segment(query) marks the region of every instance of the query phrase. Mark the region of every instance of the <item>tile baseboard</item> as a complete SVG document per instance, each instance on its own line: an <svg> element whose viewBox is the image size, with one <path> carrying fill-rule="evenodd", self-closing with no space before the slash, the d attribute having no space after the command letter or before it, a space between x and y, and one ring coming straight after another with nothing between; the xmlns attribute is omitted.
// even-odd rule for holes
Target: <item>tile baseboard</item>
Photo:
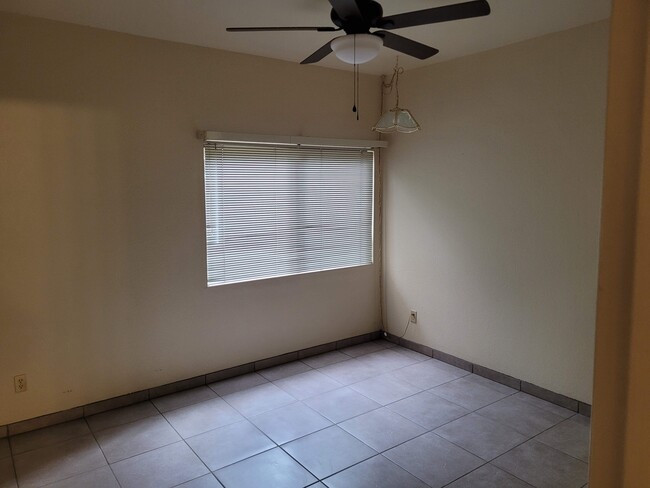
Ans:
<svg viewBox="0 0 650 488"><path fill-rule="evenodd" d="M432 348L379 330L377 331L322 344L240 365L186 379L115 397L34 418L0 426L0 438L11 436L85 417L185 390L261 370L270 367L382 338L401 346L476 374L589 417L591 416L591 405L565 396L524 381Z"/></svg>
<svg viewBox="0 0 650 488"><path fill-rule="evenodd" d="M591 405L541 387L525 381L471 362L444 352L423 345L410 340L404 339L389 333L381 331L381 335L387 340L401 346L442 361L491 380L565 408L591 418Z"/></svg>
<svg viewBox="0 0 650 488"><path fill-rule="evenodd" d="M190 378L115 397L57 412L0 426L0 438L11 436L85 417L185 390L271 367L323 353L351 346L378 339L382 336L381 330L314 346L299 350L224 369Z"/></svg>

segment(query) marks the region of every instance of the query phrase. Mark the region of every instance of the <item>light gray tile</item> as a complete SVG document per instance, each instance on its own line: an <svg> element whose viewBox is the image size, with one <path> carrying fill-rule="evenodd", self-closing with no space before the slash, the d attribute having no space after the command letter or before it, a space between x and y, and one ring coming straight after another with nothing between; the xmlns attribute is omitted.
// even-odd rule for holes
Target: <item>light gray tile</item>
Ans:
<svg viewBox="0 0 650 488"><path fill-rule="evenodd" d="M506 385L497 382L476 374L471 374L464 377L467 380L491 389L503 394L507 396L512 395L518 393L518 390L512 388Z"/></svg>
<svg viewBox="0 0 650 488"><path fill-rule="evenodd" d="M87 435L42 448L30 451L14 456L14 460L18 482L21 487L35 487L58 481L105 466L107 463L99 447L91 434Z"/></svg>
<svg viewBox="0 0 650 488"><path fill-rule="evenodd" d="M567 409L573 412L578 412L579 406L579 402L576 400L552 391L530 383L523 381L521 383L521 391L531 395Z"/></svg>
<svg viewBox="0 0 650 488"><path fill-rule="evenodd" d="M159 397L152 400L153 403L160 412L163 413L186 406L195 404L218 397L217 394L211 389L206 386L201 386L199 387L182 391L168 395Z"/></svg>
<svg viewBox="0 0 650 488"><path fill-rule="evenodd" d="M356 383L350 386L354 390L383 405L386 405L417 393L421 391L418 387L400 380L390 374L385 374Z"/></svg>
<svg viewBox="0 0 650 488"><path fill-rule="evenodd" d="M371 353L381 350L385 349L385 344L381 341L372 341L352 346L347 347L340 349L340 352L348 356L356 358Z"/></svg>
<svg viewBox="0 0 650 488"><path fill-rule="evenodd" d="M286 488L302 488L314 483L318 480L278 447L220 470L215 473L217 477L226 488L256 488L263 487Z"/></svg>
<svg viewBox="0 0 650 488"><path fill-rule="evenodd" d="M283 444L303 436L332 425L331 422L307 406L301 403L295 403L272 410L251 418L252 422L269 437L278 444Z"/></svg>
<svg viewBox="0 0 650 488"><path fill-rule="evenodd" d="M118 462L111 466L122 488L169 488L209 473L205 466L184 442L179 442Z"/></svg>
<svg viewBox="0 0 650 488"><path fill-rule="evenodd" d="M282 406L295 402L295 398L271 383L267 383L252 388L227 395L223 397L229 404L235 408L242 414L247 417L251 417Z"/></svg>
<svg viewBox="0 0 650 488"><path fill-rule="evenodd" d="M428 429L433 429L468 414L468 410L429 392L425 391L392 404L388 405L389 409L422 426Z"/></svg>
<svg viewBox="0 0 650 488"><path fill-rule="evenodd" d="M162 416L155 416L96 432L95 436L109 463L113 463L181 440L176 432Z"/></svg>
<svg viewBox="0 0 650 488"><path fill-rule="evenodd" d="M473 413L449 423L435 430L435 433L487 461L495 458L527 440L527 437L504 425Z"/></svg>
<svg viewBox="0 0 650 488"><path fill-rule="evenodd" d="M111 410L117 409L139 403L148 401L149 397L149 393L147 389L142 391L136 392L116 397L86 405L83 408L84 416L88 417Z"/></svg>
<svg viewBox="0 0 650 488"><path fill-rule="evenodd" d="M348 360L326 366L318 370L344 385L348 385L367 379L376 375L376 372L370 365L363 363L356 359L352 359Z"/></svg>
<svg viewBox="0 0 650 488"><path fill-rule="evenodd" d="M399 379L422 389L429 389L464 376L468 374L466 371L459 369L436 360L430 359L400 369L392 373Z"/></svg>
<svg viewBox="0 0 650 488"><path fill-rule="evenodd" d="M320 479L324 478L375 455L375 451L337 426L333 426L289 443L284 446L284 450L297 460L311 472Z"/></svg>
<svg viewBox="0 0 650 488"><path fill-rule="evenodd" d="M299 361L294 361L289 363L283 364L258 371L258 373L269 381L275 381L312 370L312 368L303 362Z"/></svg>
<svg viewBox="0 0 650 488"><path fill-rule="evenodd" d="M86 423L83 419L79 419L21 434L10 438L11 446L14 455L55 444L78 437L89 434L90 431Z"/></svg>
<svg viewBox="0 0 650 488"><path fill-rule="evenodd" d="M9 445L9 440L6 438L0 438L0 459L3 459L11 456L11 453Z"/></svg>
<svg viewBox="0 0 650 488"><path fill-rule="evenodd" d="M398 446L384 453L385 456L426 483L433 488L439 488L484 464L484 461L438 436L433 433L428 433Z"/></svg>
<svg viewBox="0 0 650 488"><path fill-rule="evenodd" d="M368 342L372 340L372 333L368 334L362 334L358 336L351 337L337 341L336 345L337 349L343 349L352 346Z"/></svg>
<svg viewBox="0 0 650 488"><path fill-rule="evenodd" d="M379 455L351 467L325 480L329 488L427 488L427 486L421 481L383 456Z"/></svg>
<svg viewBox="0 0 650 488"><path fill-rule="evenodd" d="M393 345L393 347L400 345L400 337L386 331L383 331L383 340L388 343ZM386 346L389 347L391 346Z"/></svg>
<svg viewBox="0 0 650 488"><path fill-rule="evenodd" d="M255 370L258 371L264 369L271 368L275 366L291 362L298 361L298 351L292 352L268 358L261 360L255 362Z"/></svg>
<svg viewBox="0 0 650 488"><path fill-rule="evenodd" d="M85 473L71 477L56 483L47 485L47 488L119 488L119 485L110 467L105 466L98 469Z"/></svg>
<svg viewBox="0 0 650 488"><path fill-rule="evenodd" d="M358 358L359 361L370 366L374 371L380 373L392 371L400 368L421 362L419 359L414 359L406 355L395 352L395 348L385 349L362 356Z"/></svg>
<svg viewBox="0 0 650 488"><path fill-rule="evenodd" d="M171 411L164 414L167 419L176 430L184 439L226 425L242 420L243 418L240 414L221 398L217 398Z"/></svg>
<svg viewBox="0 0 650 488"><path fill-rule="evenodd" d="M511 427L523 434L529 436L534 436L558 423L565 418L547 410L543 410L528 402L520 400L517 395L513 395L476 411L481 415Z"/></svg>
<svg viewBox="0 0 650 488"><path fill-rule="evenodd" d="M490 464L486 464L450 484L447 488L533 488L528 484L518 479L506 472Z"/></svg>
<svg viewBox="0 0 650 488"><path fill-rule="evenodd" d="M536 440L577 458L588 463L589 455L590 431L590 423L587 417L580 415L575 415L537 436Z"/></svg>
<svg viewBox="0 0 650 488"><path fill-rule="evenodd" d="M350 357L338 351L333 351L322 354L302 359L302 362L313 368L321 368L328 365L338 363L350 359Z"/></svg>
<svg viewBox="0 0 650 488"><path fill-rule="evenodd" d="M206 375L206 384L209 384L223 381L224 380L241 376L255 372L255 363L252 362L241 365L225 369L211 373Z"/></svg>
<svg viewBox="0 0 650 488"><path fill-rule="evenodd" d="M315 370L310 371L276 381L273 383L275 384L298 400L302 400L325 392L340 388L342 385L330 377Z"/></svg>
<svg viewBox="0 0 650 488"><path fill-rule="evenodd" d="M97 432L104 429L121 425L145 418L160 415L157 409L148 401L133 405L116 409L91 416L86 419L92 431Z"/></svg>
<svg viewBox="0 0 650 488"><path fill-rule="evenodd" d="M275 447L273 442L248 421L245 420L210 431L188 439L187 443L212 472Z"/></svg>
<svg viewBox="0 0 650 488"><path fill-rule="evenodd" d="M536 407L546 411L552 413L557 416L565 419L574 416L576 412L557 405L523 392L520 392L513 396L519 400L520 400L535 406Z"/></svg>
<svg viewBox="0 0 650 488"><path fill-rule="evenodd" d="M587 464L541 443L534 440L530 440L496 459L492 463L534 486L538 488L581 488L588 480L588 468Z"/></svg>
<svg viewBox="0 0 650 488"><path fill-rule="evenodd" d="M428 357L429 358L433 358L433 349L430 347L402 338L399 342L398 346L402 349L408 349Z"/></svg>
<svg viewBox="0 0 650 488"><path fill-rule="evenodd" d="M267 379L257 373L251 373L244 375L235 377L218 382L210 384L209 387L222 397L234 393L252 388L269 382Z"/></svg>
<svg viewBox="0 0 650 488"><path fill-rule="evenodd" d="M473 371L473 364L470 362L463 359L447 353L433 349L433 355L434 359L439 360L453 366L464 370L470 373Z"/></svg>
<svg viewBox="0 0 650 488"><path fill-rule="evenodd" d="M323 344L315 346L298 351L298 358L301 360L314 356L323 354L332 351L336 350L336 342L331 342L329 343Z"/></svg>
<svg viewBox="0 0 650 488"><path fill-rule="evenodd" d="M421 426L412 422L405 418L385 408L380 408L343 422L339 426L378 452L381 452L413 438L427 431Z"/></svg>
<svg viewBox="0 0 650 488"><path fill-rule="evenodd" d="M12 459L10 457L8 458L0 459L0 488L17 488Z"/></svg>
<svg viewBox="0 0 650 488"><path fill-rule="evenodd" d="M223 488L223 486L216 478L213 474L208 474L203 476L179 485L175 488Z"/></svg>
<svg viewBox="0 0 650 488"><path fill-rule="evenodd" d="M474 374L484 377L493 381L507 386L511 388L516 390L520 390L521 386L521 380L497 371L478 365L474 365L472 370Z"/></svg>
<svg viewBox="0 0 650 488"><path fill-rule="evenodd" d="M463 407L469 410L475 410L484 407L501 399L509 395L483 385L473 379L473 375L469 375L464 377L454 380L431 389L431 392Z"/></svg>
<svg viewBox="0 0 650 488"><path fill-rule="evenodd" d="M27 432L60 424L66 422L83 418L83 407L77 407L66 410L10 424L7 426L8 430L8 435L13 436Z"/></svg>
<svg viewBox="0 0 650 488"><path fill-rule="evenodd" d="M199 376L174 382L149 389L149 398L154 399L163 396L170 395L175 393L200 387L206 385L206 379L205 375Z"/></svg>
<svg viewBox="0 0 650 488"><path fill-rule="evenodd" d="M326 417L333 422L337 423L367 412L380 407L380 404L356 392L348 387L344 387L307 399L304 403Z"/></svg>
<svg viewBox="0 0 650 488"><path fill-rule="evenodd" d="M398 346L391 349L393 351L406 356L411 359L417 362L421 362L424 361L429 360L433 357L431 355L427 355L424 353L417 350L413 350L405 347ZM427 350L426 345L422 350Z"/></svg>

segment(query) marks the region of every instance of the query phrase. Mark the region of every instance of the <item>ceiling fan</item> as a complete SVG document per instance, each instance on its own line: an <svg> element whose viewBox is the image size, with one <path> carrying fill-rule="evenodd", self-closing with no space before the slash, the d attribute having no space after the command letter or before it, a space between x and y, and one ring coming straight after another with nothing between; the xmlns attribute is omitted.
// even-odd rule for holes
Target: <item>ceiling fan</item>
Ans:
<svg viewBox="0 0 650 488"><path fill-rule="evenodd" d="M238 27L225 29L230 32L279 31L303 31L334 32L343 30L346 34L331 40L300 63L303 64L316 63L334 51L338 58L351 64L360 64L374 58L382 45L399 52L421 59L426 59L438 53L437 49L390 32L390 30L489 15L491 8L486 0L476 0L383 17L383 8L376 0L328 0L332 7L330 17L335 26L315 27ZM380 29L371 33L369 29Z"/></svg>

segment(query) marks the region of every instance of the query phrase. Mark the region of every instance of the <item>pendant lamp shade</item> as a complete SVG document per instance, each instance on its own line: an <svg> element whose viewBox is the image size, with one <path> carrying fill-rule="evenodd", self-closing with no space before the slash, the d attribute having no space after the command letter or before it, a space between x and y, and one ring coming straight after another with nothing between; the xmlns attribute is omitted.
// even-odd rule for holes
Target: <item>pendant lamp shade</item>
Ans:
<svg viewBox="0 0 650 488"><path fill-rule="evenodd" d="M421 126L414 118L409 110L399 107L399 77L405 70L398 65L398 60L397 58L393 74L390 83L384 83L384 77L382 77L382 96L385 89L395 90L395 106L383 114L371 130L382 133L390 133L394 132L407 133L415 132L421 130Z"/></svg>
<svg viewBox="0 0 650 488"><path fill-rule="evenodd" d="M404 109L396 107L383 114L372 130L383 133L399 132L404 133L411 133L420 130L421 128L408 109Z"/></svg>
<svg viewBox="0 0 650 488"><path fill-rule="evenodd" d="M338 59L349 64L362 64L370 61L376 57L383 45L383 41L380 37L369 34L348 34L335 39L330 43L331 47Z"/></svg>

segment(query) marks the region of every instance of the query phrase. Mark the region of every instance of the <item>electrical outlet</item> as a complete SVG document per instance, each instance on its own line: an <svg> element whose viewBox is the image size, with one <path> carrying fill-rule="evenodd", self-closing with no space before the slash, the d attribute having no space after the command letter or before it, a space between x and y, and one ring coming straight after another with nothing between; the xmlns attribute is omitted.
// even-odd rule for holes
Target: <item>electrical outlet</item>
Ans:
<svg viewBox="0 0 650 488"><path fill-rule="evenodd" d="M27 389L27 385L26 376L25 374L21 374L14 377L14 383L15 391L16 393L25 392Z"/></svg>
<svg viewBox="0 0 650 488"><path fill-rule="evenodd" d="M417 324L417 311L411 309L410 314L409 322L413 324Z"/></svg>

